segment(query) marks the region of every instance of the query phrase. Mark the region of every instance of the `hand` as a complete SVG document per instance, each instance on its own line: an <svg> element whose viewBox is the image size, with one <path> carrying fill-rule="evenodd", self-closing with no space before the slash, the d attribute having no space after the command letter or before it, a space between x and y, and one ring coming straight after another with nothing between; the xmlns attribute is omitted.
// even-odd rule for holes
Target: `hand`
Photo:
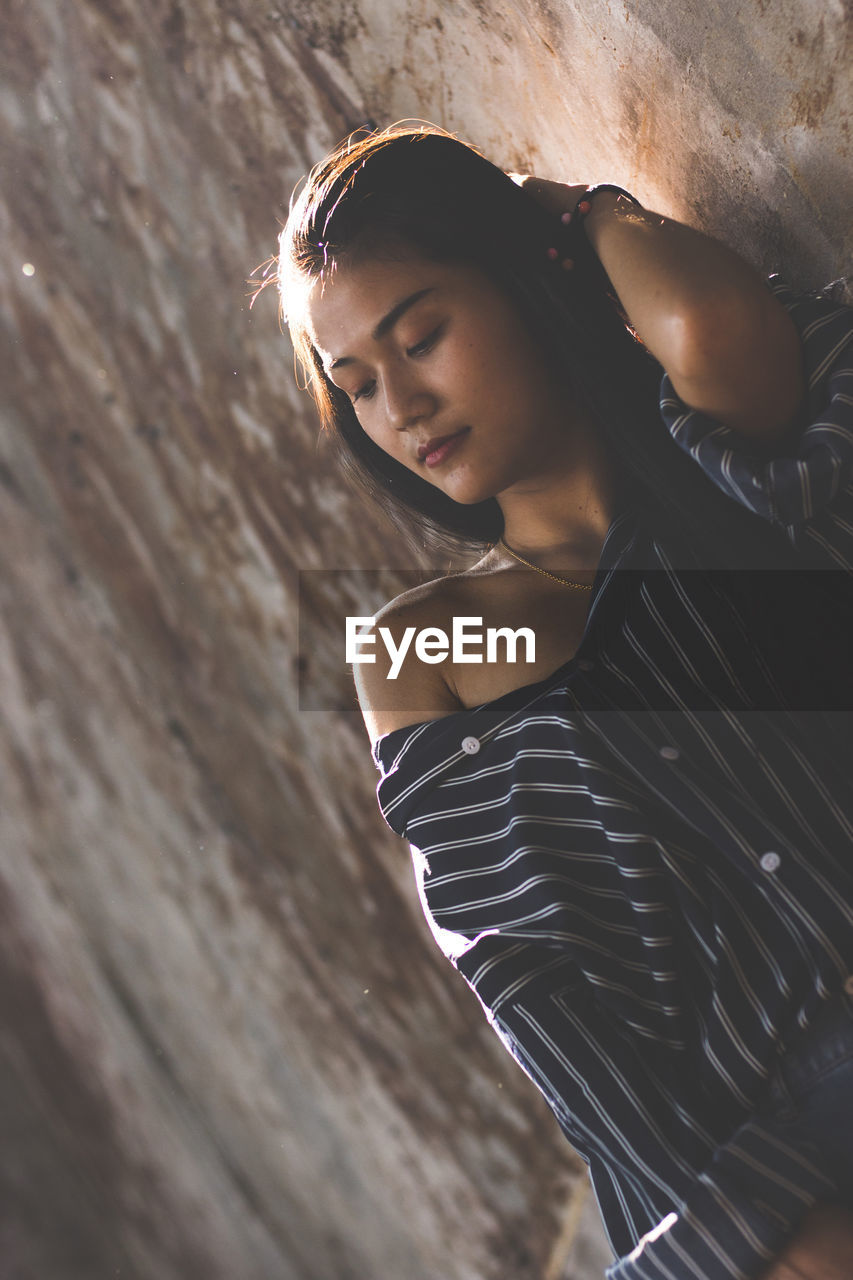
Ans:
<svg viewBox="0 0 853 1280"><path fill-rule="evenodd" d="M750 439L780 452L790 449L791 431L799 421L805 391L801 340L791 316L754 268L718 240L654 212L630 207L621 215L618 195L608 192L597 198L583 224L585 242L599 260L631 330L667 372L679 397L689 406ZM581 184L553 182L528 175L508 175L555 217L574 208L586 189Z"/></svg>
<svg viewBox="0 0 853 1280"><path fill-rule="evenodd" d="M849 1280L853 1273L853 1212L835 1204L821 1204L815 1206L808 1212L782 1252L762 1275L761 1280Z"/></svg>
<svg viewBox="0 0 853 1280"><path fill-rule="evenodd" d="M558 217L567 211L574 211L577 204L588 188L588 183L564 183L543 179L534 176L510 172L508 176L547 211Z"/></svg>

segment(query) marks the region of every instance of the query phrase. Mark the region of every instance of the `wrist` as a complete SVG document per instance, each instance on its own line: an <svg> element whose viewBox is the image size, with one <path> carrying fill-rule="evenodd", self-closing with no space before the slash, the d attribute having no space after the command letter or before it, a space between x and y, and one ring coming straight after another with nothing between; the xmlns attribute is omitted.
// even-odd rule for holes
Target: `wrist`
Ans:
<svg viewBox="0 0 853 1280"><path fill-rule="evenodd" d="M623 197L611 190L603 190L592 194L591 199L587 197L590 207L589 212L585 215L583 223L587 236L592 243L597 232L603 223L613 218Z"/></svg>
<svg viewBox="0 0 853 1280"><path fill-rule="evenodd" d="M583 219L584 230L593 249L597 249L597 241L602 231L617 220L633 214L641 216L644 211L641 205L626 193L607 186L590 190L586 198L590 207Z"/></svg>
<svg viewBox="0 0 853 1280"><path fill-rule="evenodd" d="M845 1280L851 1273L851 1261L853 1257L853 1214L841 1205L832 1203L817 1203L809 1209L777 1258L762 1275L762 1280Z"/></svg>

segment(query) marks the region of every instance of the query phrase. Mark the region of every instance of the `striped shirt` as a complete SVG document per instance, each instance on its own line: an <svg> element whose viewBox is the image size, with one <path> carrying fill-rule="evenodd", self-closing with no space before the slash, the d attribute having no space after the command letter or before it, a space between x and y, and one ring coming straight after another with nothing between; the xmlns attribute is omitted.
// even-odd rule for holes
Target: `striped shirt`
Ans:
<svg viewBox="0 0 853 1280"><path fill-rule="evenodd" d="M761 1109L762 1095L775 1057L853 975L853 789L849 778L853 729L850 649L853 557L853 309L792 292L775 277L770 285L790 311L802 339L809 380L809 419L796 456L763 459L733 432L683 405L664 376L661 411L672 436L725 492L784 529L812 568L808 573L723 574L684 567L684 549L664 542L630 508L619 511L605 538L583 639L574 657L546 678L472 709L389 732L374 744L380 808L391 829L410 840L423 907L438 944L476 993L499 1037L542 1092L574 1148L586 1160L616 1260L610 1280L755 1277L762 1272L811 1203L832 1197L833 1185L813 1156Z"/></svg>

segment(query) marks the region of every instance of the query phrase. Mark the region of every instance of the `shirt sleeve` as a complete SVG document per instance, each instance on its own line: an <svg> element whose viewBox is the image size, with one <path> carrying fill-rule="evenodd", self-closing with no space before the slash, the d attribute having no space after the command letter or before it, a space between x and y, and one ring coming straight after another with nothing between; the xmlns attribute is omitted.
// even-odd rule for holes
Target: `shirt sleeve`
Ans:
<svg viewBox="0 0 853 1280"><path fill-rule="evenodd" d="M652 1069L645 1053L629 1043L583 989L558 994L559 1020L555 1021L553 1000L508 1002L492 1020L506 1046L543 1094L570 1142L587 1161L614 1253L625 1253L607 1271L608 1280L757 1280L783 1248L806 1212L817 1202L832 1199L838 1189L815 1163L816 1154L806 1139L787 1128L770 1106L733 1123L733 1131L714 1139L706 1102L704 1121L699 1097L690 1098L682 1071L678 1079L668 1078L661 1059ZM607 1196L616 1199L618 1210L608 1213Z"/></svg>
<svg viewBox="0 0 853 1280"><path fill-rule="evenodd" d="M795 293L776 275L767 282L773 293L789 311L802 343L808 390L805 422L795 450L785 455L772 456L736 431L691 408L679 398L667 373L662 377L660 399L662 417L676 443L690 454L722 491L768 521L783 526L794 545L816 552L821 546L829 561L853 566L853 537L850 522L853 511L853 308L825 298Z"/></svg>
<svg viewBox="0 0 853 1280"><path fill-rule="evenodd" d="M783 1248L807 1210L821 1200L831 1199L835 1190L812 1161L805 1145L795 1145L777 1131L772 1123L753 1117L716 1153L707 1169L699 1176L685 1201L643 1238L632 1252L615 1263L606 1273L609 1280L753 1280L761 1275Z"/></svg>

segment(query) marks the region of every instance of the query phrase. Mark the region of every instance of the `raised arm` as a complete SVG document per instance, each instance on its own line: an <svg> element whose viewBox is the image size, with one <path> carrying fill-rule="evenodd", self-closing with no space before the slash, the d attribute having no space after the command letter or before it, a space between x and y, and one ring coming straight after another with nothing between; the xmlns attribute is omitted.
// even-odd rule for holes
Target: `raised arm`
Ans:
<svg viewBox="0 0 853 1280"><path fill-rule="evenodd" d="M797 427L805 393L801 345L792 320L758 274L745 260L714 238L661 215L640 209L612 192L598 193L584 222L586 235L607 273L633 328L670 376L677 393L687 404L752 439L768 445L784 445ZM575 206L583 188L526 177L521 185L556 215Z"/></svg>

